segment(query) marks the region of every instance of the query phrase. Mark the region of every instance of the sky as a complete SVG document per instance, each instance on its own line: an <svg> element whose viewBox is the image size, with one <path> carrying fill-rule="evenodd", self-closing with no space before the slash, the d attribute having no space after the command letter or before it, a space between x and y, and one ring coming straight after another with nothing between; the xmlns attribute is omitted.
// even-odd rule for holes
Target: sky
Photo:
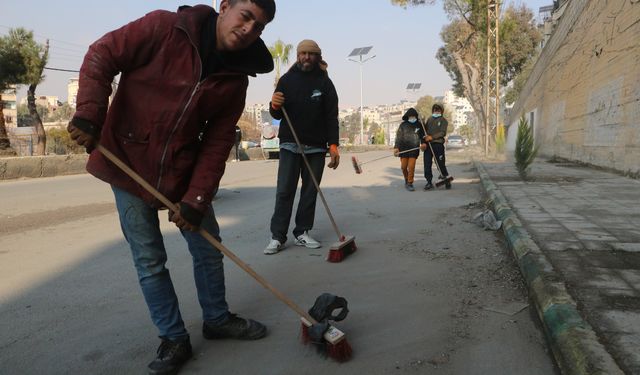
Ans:
<svg viewBox="0 0 640 375"><path fill-rule="evenodd" d="M423 95L439 96L451 88L452 80L434 56L442 43L439 34L443 26L449 22L439 0L433 5L403 8L391 5L391 0L277 0L276 16L261 35L267 45L272 45L278 38L294 46L302 39L313 39L318 43L329 66L329 74L337 90L341 108L360 106L360 64L348 60L347 56L357 47L374 46L368 56L376 56L362 65L362 101L365 106L396 103L403 99L414 100ZM0 17L0 35L6 35L10 28L23 27L34 32L36 41L43 43L48 38L50 42L50 56L48 67L73 70L78 70L89 44L108 32L138 18L155 9L176 10L178 6L212 2L156 0L113 0L109 1L79 0L4 0ZM45 81L37 88L38 95L56 95L63 102L67 100L67 81L78 74L47 70ZM251 78L247 94L247 104L268 103L271 97L275 72ZM523 4L532 9L537 16L539 6L551 5L553 0L504 0L508 3ZM407 83L423 83L418 92L407 92ZM19 98L25 95L25 87L19 89ZM291 53L290 62L295 61L295 54Z"/></svg>

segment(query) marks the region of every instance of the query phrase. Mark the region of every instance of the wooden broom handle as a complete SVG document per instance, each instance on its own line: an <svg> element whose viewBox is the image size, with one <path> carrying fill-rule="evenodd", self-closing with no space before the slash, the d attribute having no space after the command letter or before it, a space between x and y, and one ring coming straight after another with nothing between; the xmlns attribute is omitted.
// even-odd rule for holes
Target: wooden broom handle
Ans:
<svg viewBox="0 0 640 375"><path fill-rule="evenodd" d="M312 170L309 162L304 152L303 146L300 141L295 130L294 129L287 112L283 106L282 110L290 129L299 148L305 164L308 170L314 184L321 198L321 200L325 208L334 229L338 237L338 241L343 241L344 237L340 231L332 214L330 210L326 200L317 180Z"/></svg>
<svg viewBox="0 0 640 375"><path fill-rule="evenodd" d="M298 314L314 324L318 323L311 316L256 272L248 265L239 258L230 250L217 240L208 232L200 226L199 233L201 235L222 253L229 258L259 283L273 294L282 302ZM173 212L179 212L179 208L153 187L139 175L112 153L99 143L96 148L106 157L146 190Z"/></svg>

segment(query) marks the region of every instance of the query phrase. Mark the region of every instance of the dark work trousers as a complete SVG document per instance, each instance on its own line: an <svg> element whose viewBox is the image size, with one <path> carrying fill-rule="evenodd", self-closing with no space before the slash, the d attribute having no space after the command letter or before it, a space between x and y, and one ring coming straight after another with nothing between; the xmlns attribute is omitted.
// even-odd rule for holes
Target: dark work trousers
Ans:
<svg viewBox="0 0 640 375"><path fill-rule="evenodd" d="M424 158L424 172L425 178L428 182L432 182L433 175L432 172L432 162L433 158L431 150L432 148L437 160L440 169L443 176L448 176L448 172L445 163L445 148L444 144L440 143L431 142L431 148L430 148L428 143L426 149L423 154Z"/></svg>
<svg viewBox="0 0 640 375"><path fill-rule="evenodd" d="M240 145L239 143L235 143L235 160L240 161L240 151L239 147Z"/></svg>
<svg viewBox="0 0 640 375"><path fill-rule="evenodd" d="M270 227L273 239L285 243L298 183L301 176L302 182L300 197L295 219L294 238L307 231L313 228L317 194L317 190L308 171L301 154L294 153L284 149L280 149L275 208ZM325 161L325 153L306 154L314 174L319 184L322 177Z"/></svg>

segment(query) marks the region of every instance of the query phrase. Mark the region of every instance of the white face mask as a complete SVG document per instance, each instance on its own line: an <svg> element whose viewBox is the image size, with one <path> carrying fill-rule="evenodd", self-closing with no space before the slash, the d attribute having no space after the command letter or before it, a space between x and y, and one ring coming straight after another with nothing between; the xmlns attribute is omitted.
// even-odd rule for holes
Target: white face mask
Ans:
<svg viewBox="0 0 640 375"><path fill-rule="evenodd" d="M411 123L415 123L417 120L417 118L415 117L409 117L408 121Z"/></svg>

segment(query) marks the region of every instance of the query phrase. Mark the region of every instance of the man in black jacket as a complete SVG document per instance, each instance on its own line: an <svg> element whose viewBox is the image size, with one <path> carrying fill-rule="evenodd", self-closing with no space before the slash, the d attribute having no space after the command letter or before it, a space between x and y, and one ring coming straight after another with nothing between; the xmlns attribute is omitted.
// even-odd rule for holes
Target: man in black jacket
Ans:
<svg viewBox="0 0 640 375"><path fill-rule="evenodd" d="M327 167L335 169L339 163L338 97L334 86L326 71L326 63L322 60L321 51L317 43L311 40L302 40L297 47L297 62L278 82L270 104L270 112L273 118L282 120L279 131L280 151L275 208L270 227L272 238L264 250L264 254L275 254L283 248L285 244L299 177L303 180L295 221L296 225L293 231L296 245L311 248L320 248L320 243L309 236L308 232L313 227L317 194L310 172L314 174L319 184L322 177L327 147L332 158ZM284 105L301 143L301 148L297 145L282 110ZM302 157L303 152L311 165L311 171L307 170Z"/></svg>

